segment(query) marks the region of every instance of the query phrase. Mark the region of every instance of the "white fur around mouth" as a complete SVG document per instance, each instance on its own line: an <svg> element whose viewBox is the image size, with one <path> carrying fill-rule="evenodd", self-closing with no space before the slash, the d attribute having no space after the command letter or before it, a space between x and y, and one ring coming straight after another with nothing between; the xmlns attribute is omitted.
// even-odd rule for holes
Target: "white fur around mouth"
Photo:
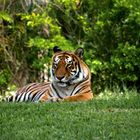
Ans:
<svg viewBox="0 0 140 140"><path fill-rule="evenodd" d="M67 85L67 83L63 82L58 82L58 84L57 82L58 86L62 87L66 87Z"/></svg>

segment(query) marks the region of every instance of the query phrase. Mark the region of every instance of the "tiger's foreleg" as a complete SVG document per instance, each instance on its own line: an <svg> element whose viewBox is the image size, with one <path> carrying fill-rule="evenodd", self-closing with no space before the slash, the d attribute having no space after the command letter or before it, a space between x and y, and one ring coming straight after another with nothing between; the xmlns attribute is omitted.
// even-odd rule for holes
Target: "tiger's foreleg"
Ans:
<svg viewBox="0 0 140 140"><path fill-rule="evenodd" d="M45 95L39 99L39 102L47 102L45 103L49 102L47 103L52 102L58 102L62 101L62 99L55 97L49 97L46 95Z"/></svg>
<svg viewBox="0 0 140 140"><path fill-rule="evenodd" d="M67 101L87 101L92 99L93 97L93 93L91 92L87 92L89 93L84 93L80 94L80 93L76 95L72 96L66 97L62 100Z"/></svg>
<svg viewBox="0 0 140 140"><path fill-rule="evenodd" d="M72 102L73 101L87 101L92 99L93 97L93 93L91 92L87 92L89 93L81 93L83 94L80 93L73 96L69 96L62 99L55 97L53 97L49 98L48 95L45 95L41 98L40 98L39 102L49 102L47 103L52 102L57 102L68 101Z"/></svg>

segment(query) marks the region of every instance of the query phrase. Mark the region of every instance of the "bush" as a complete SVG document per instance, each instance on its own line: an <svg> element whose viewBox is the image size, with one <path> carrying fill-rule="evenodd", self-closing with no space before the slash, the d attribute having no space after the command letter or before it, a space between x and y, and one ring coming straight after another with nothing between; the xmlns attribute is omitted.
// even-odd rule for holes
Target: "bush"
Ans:
<svg viewBox="0 0 140 140"><path fill-rule="evenodd" d="M140 89L138 84L140 80L140 58L139 60L140 52L140 36L139 32L140 26L140 14L139 10L140 4L139 0L120 0L122 1L114 0L106 0L102 2L98 1L88 0L76 1L78 0L58 0L42 3L41 2L31 3L23 6L20 1L15 5L20 5L19 7L15 6L14 10L9 9L9 11L5 9L0 15L0 19L2 20L2 35L1 40L3 40L2 49L0 49L2 66L2 70L8 69L11 78L5 83L13 82L20 86L24 85L28 82L41 81L40 74L44 69L44 64L50 65L52 53L52 47L56 45L60 46L63 49L73 50L79 46L83 47L85 50L85 60L91 69L93 80L92 79L94 93L97 93L104 89L106 86L110 88L118 84L120 87L125 84L129 87L135 86ZM5 6L8 5L8 1Z"/></svg>

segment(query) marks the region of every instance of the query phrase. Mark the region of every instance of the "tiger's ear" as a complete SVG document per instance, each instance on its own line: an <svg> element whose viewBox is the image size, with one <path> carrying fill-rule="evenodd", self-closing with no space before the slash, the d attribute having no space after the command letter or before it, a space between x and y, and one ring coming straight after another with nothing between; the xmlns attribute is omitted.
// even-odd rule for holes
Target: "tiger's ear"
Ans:
<svg viewBox="0 0 140 140"><path fill-rule="evenodd" d="M54 46L53 50L54 52L54 53L62 51L58 46Z"/></svg>
<svg viewBox="0 0 140 140"><path fill-rule="evenodd" d="M75 52L76 55L82 59L83 58L84 50L84 49L80 47L81 48L78 48Z"/></svg>

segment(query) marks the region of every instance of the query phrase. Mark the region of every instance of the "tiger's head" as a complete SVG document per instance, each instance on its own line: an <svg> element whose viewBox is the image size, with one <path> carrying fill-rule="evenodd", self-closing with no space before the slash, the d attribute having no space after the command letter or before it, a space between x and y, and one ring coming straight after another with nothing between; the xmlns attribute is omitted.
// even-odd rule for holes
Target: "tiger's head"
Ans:
<svg viewBox="0 0 140 140"><path fill-rule="evenodd" d="M82 59L84 52L83 48L78 48L74 53L72 52L66 51L62 51L59 47L55 46L53 50L54 51L54 55L52 59L52 64L51 75L53 82L57 83L58 85L62 87L66 87L70 85L75 84L83 80L84 78L84 74L81 64L82 66L81 62L83 62Z"/></svg>

